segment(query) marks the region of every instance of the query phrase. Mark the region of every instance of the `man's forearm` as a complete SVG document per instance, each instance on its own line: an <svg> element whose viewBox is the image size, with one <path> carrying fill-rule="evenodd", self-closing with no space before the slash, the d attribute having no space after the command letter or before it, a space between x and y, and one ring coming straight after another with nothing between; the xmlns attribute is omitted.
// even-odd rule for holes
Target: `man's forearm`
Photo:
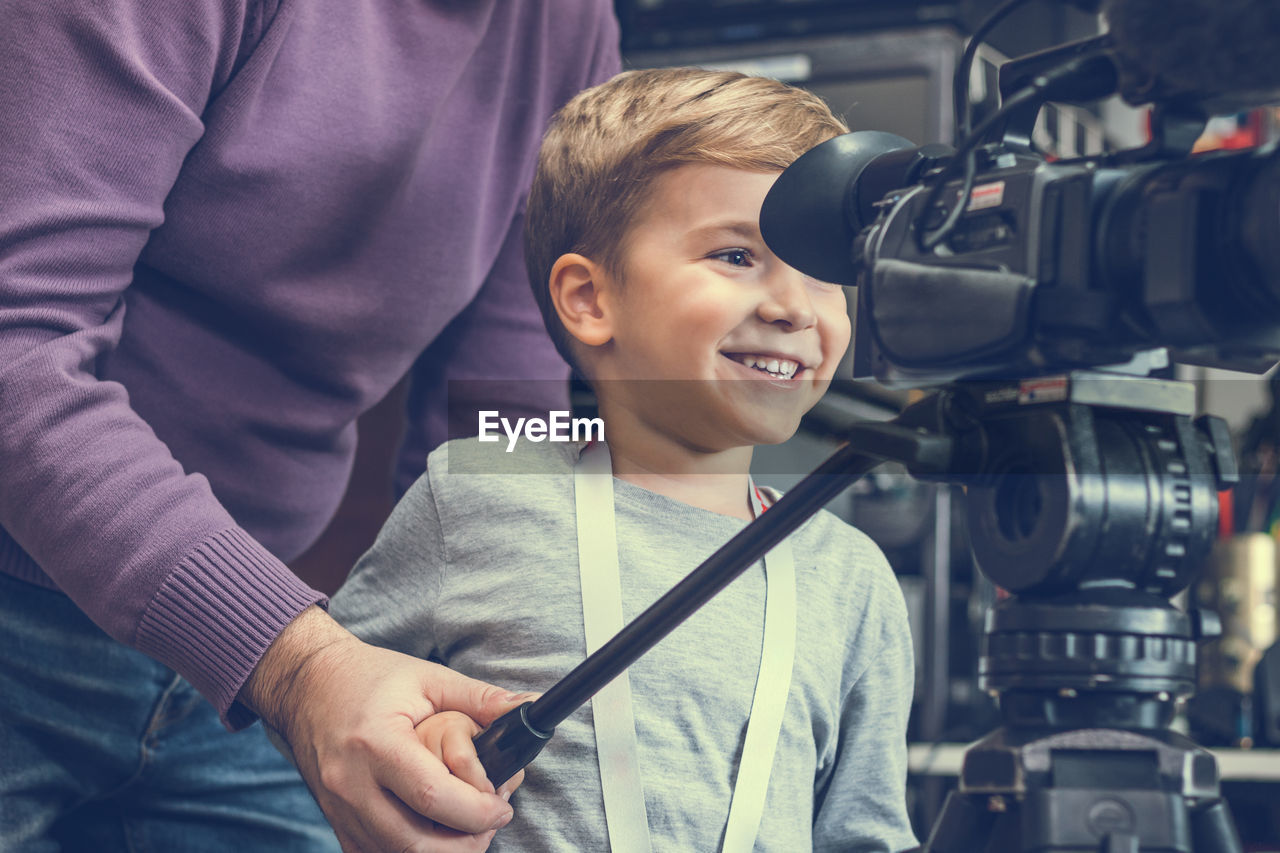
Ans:
<svg viewBox="0 0 1280 853"><path fill-rule="evenodd" d="M315 605L305 610L286 627L270 646L241 689L237 700L253 710L271 727L289 740L290 722L295 715L290 696L305 692L305 687L317 661L334 655L348 643L359 643L358 639Z"/></svg>

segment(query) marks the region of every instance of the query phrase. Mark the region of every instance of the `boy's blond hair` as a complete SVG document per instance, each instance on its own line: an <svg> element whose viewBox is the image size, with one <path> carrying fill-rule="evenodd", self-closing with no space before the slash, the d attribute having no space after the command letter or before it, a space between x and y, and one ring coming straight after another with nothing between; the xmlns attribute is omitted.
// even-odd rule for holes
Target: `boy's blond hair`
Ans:
<svg viewBox="0 0 1280 853"><path fill-rule="evenodd" d="M528 203L525 232L526 261L533 290L547 328L560 354L572 365L578 366L566 331L550 301L549 276L556 259L567 253L579 253L603 265L616 278L623 280L622 262L627 231L648 199L654 181L662 172L688 163L712 164L759 172L781 171L811 147L848 130L817 95L767 78L693 68L668 68L623 72L607 82L579 93L555 115L543 142Z"/></svg>

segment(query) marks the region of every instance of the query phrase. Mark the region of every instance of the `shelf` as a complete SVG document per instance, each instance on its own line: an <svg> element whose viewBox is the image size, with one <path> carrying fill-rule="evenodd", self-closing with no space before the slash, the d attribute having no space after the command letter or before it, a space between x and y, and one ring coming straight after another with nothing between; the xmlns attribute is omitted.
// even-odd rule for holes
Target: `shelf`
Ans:
<svg viewBox="0 0 1280 853"><path fill-rule="evenodd" d="M1218 762L1220 778L1225 781L1280 781L1280 749L1210 749ZM908 769L910 773L920 775L955 776L959 774L964 752L969 745L956 743L929 744L923 743L908 744Z"/></svg>

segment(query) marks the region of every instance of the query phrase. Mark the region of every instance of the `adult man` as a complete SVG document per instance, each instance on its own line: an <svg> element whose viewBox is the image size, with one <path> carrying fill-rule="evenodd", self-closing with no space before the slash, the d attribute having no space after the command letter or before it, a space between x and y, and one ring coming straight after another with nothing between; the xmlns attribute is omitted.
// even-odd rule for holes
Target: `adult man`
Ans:
<svg viewBox="0 0 1280 853"><path fill-rule="evenodd" d="M55 4L9 0L0 39L0 364L0 713L0 848L51 840L100 850L141 840L163 850L325 843L300 817L306 805L257 732L230 737L213 726L243 727L259 712L290 740L302 772L350 849L406 848L431 837L464 850L487 844L486 832L510 818L506 803L449 779L412 741L412 724L445 706L490 717L511 702L503 692L356 642L314 606L324 600L284 567L316 537L337 505L348 473L356 418L412 369L410 467L423 465L422 450L443 439L446 379L564 377L528 294L520 247L521 210L544 120L567 97L617 71L616 26L607 0L447 2L207 0L185 5L126 0ZM531 396L503 401L503 408L547 411L541 383L524 383ZM416 811L474 834L453 836Z"/></svg>

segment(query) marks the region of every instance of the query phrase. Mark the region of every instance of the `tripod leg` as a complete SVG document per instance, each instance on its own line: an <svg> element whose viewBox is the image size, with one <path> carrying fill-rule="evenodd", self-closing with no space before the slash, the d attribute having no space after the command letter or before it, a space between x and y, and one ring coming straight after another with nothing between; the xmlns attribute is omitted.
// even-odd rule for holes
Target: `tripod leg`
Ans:
<svg viewBox="0 0 1280 853"><path fill-rule="evenodd" d="M970 853L985 849L987 839L997 815L985 807L985 798L978 798L973 795L952 791L947 796L941 812L930 833L921 853Z"/></svg>
<svg viewBox="0 0 1280 853"><path fill-rule="evenodd" d="M1195 853L1242 853L1243 847L1225 800L1218 799L1192 812L1191 817L1192 835Z"/></svg>

